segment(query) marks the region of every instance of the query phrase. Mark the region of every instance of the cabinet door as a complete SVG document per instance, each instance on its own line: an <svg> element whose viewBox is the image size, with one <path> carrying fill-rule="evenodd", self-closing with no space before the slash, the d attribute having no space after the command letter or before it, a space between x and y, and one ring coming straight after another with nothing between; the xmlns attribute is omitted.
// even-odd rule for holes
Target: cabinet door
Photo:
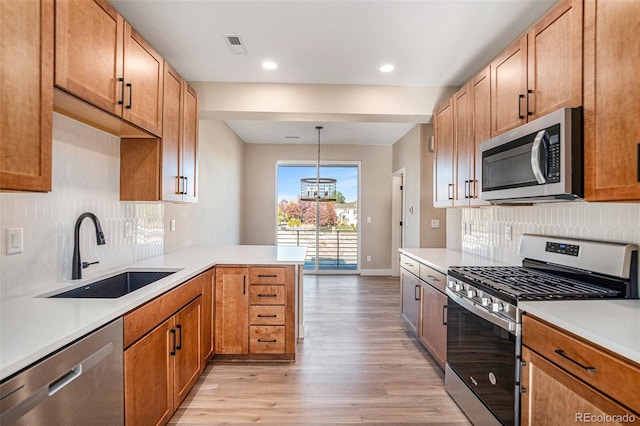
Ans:
<svg viewBox="0 0 640 426"><path fill-rule="evenodd" d="M455 206L468 206L469 204L471 185L473 178L470 173L472 167L473 157L472 118L472 101L469 86L467 84L453 96L454 115L455 165L455 196L453 202Z"/></svg>
<svg viewBox="0 0 640 426"><path fill-rule="evenodd" d="M105 1L84 1L56 0L56 16L55 85L100 108L121 117L124 91L123 72L122 54L123 50L124 21L114 8Z"/></svg>
<svg viewBox="0 0 640 426"><path fill-rule="evenodd" d="M419 279L409 272L402 268L400 269L401 289L401 314L409 326L412 332L417 335L419 315L420 299L420 286Z"/></svg>
<svg viewBox="0 0 640 426"><path fill-rule="evenodd" d="M216 302L215 313L215 332L216 336L215 347L216 354L246 354L248 350L249 337L248 318L249 293L248 268L216 267L215 280L215 298Z"/></svg>
<svg viewBox="0 0 640 426"><path fill-rule="evenodd" d="M188 202L197 202L197 163L198 131L198 99L197 92L187 84L185 82L184 98L183 131L181 162L181 174L183 178L183 201Z"/></svg>
<svg viewBox="0 0 640 426"><path fill-rule="evenodd" d="M162 162L162 175L161 192L162 200L167 201L182 201L180 175L180 148L182 141L183 89L183 79L169 64L165 62L164 79L164 104L163 113Z"/></svg>
<svg viewBox="0 0 640 426"><path fill-rule="evenodd" d="M528 88L530 92L528 102L528 119L531 120L564 107L578 107L582 105L582 84L583 66L582 57L583 53L582 38L583 11L582 0L566 0L549 13L534 26L528 34Z"/></svg>
<svg viewBox="0 0 640 426"><path fill-rule="evenodd" d="M164 62L162 57L125 21L124 28L124 78L125 84L123 118L132 123L158 136L162 136L163 81L163 70Z"/></svg>
<svg viewBox="0 0 640 426"><path fill-rule="evenodd" d="M585 198L591 201L640 200L640 126L637 121L640 116L640 80L637 76L640 39L637 35L640 27L640 1L611 1L595 0L585 2L585 20L584 117Z"/></svg>
<svg viewBox="0 0 640 426"><path fill-rule="evenodd" d="M419 336L421 341L433 356L443 370L446 364L447 336L446 315L447 297L431 286L427 284L422 284L422 316Z"/></svg>
<svg viewBox="0 0 640 426"><path fill-rule="evenodd" d="M1 94L0 113L0 189L8 190L51 191L51 169L53 90L53 23L54 15L52 0L2 1L0 3L0 14L2 21L0 28L0 54L3 64L0 68L0 89Z"/></svg>
<svg viewBox="0 0 640 426"><path fill-rule="evenodd" d="M473 78L471 82L470 88L473 106L472 109L472 131L473 141L470 174L472 181L470 185L470 204L474 206L484 205L488 205L489 203L479 198L480 191L479 182L482 164L477 161L477 154L481 143L491 138L491 104L490 67L487 67Z"/></svg>
<svg viewBox="0 0 640 426"><path fill-rule="evenodd" d="M522 386L525 392L521 394L521 422L522 426L531 425L571 425L590 422L584 416L588 415L592 419L601 416L611 416L618 415L623 416L630 412L615 402L535 353L524 346L522 352L522 360L524 364L522 371ZM606 423L610 424L622 424L620 423Z"/></svg>
<svg viewBox="0 0 640 426"><path fill-rule="evenodd" d="M453 205L454 191L454 126L454 119L453 104L451 99L436 110L434 121L435 147L434 160L434 207L449 207Z"/></svg>
<svg viewBox="0 0 640 426"><path fill-rule="evenodd" d="M491 83L492 121L491 134L496 136L520 125L526 123L527 67L527 37L526 35L501 53L491 64Z"/></svg>
<svg viewBox="0 0 640 426"><path fill-rule="evenodd" d="M173 413L173 395L170 391L173 387L173 358L170 354L173 342L170 333L172 326L172 319L169 319L124 351L125 403L125 423L129 425L155 425L167 423Z"/></svg>
<svg viewBox="0 0 640 426"><path fill-rule="evenodd" d="M201 337L201 319L202 297L200 296L178 312L175 316L175 323L174 327L177 341L174 362L174 406L177 407L182 402L197 379L200 373L201 349L200 345Z"/></svg>
<svg viewBox="0 0 640 426"><path fill-rule="evenodd" d="M201 368L204 369L214 352L213 341L214 343L214 317L215 307L213 294L214 292L214 268L202 274L201 278L200 278L203 286L202 295L202 332L201 343L202 357Z"/></svg>

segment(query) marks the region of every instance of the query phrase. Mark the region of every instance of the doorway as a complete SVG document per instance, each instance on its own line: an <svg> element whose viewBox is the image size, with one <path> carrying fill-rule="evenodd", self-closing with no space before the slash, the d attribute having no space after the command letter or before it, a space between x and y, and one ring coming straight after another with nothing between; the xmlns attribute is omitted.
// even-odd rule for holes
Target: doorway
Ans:
<svg viewBox="0 0 640 426"><path fill-rule="evenodd" d="M308 164L277 164L277 201L276 240L278 245L308 246L304 269L304 273L357 273L359 269L359 229L358 222L359 164L329 164L320 166L320 177L337 179L336 187L335 202L300 201L301 179L316 176L316 166Z"/></svg>
<svg viewBox="0 0 640 426"><path fill-rule="evenodd" d="M392 173L392 249L392 276L399 276L400 254L399 249L404 247L404 232L405 226L404 219L404 180L405 168L402 168Z"/></svg>

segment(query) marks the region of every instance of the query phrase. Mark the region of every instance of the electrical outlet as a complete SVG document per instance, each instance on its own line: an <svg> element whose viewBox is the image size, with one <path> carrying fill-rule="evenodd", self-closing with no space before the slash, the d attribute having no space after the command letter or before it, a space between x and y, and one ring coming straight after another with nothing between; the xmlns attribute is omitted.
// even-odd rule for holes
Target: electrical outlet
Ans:
<svg viewBox="0 0 640 426"><path fill-rule="evenodd" d="M372 223L372 219L369 215L369 217L367 217L367 223L370 224Z"/></svg>
<svg viewBox="0 0 640 426"><path fill-rule="evenodd" d="M176 224L175 219L170 219L170 232L175 232L176 226Z"/></svg>
<svg viewBox="0 0 640 426"><path fill-rule="evenodd" d="M372 260L372 256L370 255L369 255L366 257L366 261L369 262L373 261Z"/></svg>
<svg viewBox="0 0 640 426"><path fill-rule="evenodd" d="M132 230L133 226L132 225L132 221L126 221L125 224L124 238L131 238L132 236Z"/></svg>
<svg viewBox="0 0 640 426"><path fill-rule="evenodd" d="M506 241L512 241L512 227L507 225L504 230L504 234Z"/></svg>
<svg viewBox="0 0 640 426"><path fill-rule="evenodd" d="M23 228L7 228L6 233L6 251L7 255L23 253Z"/></svg>

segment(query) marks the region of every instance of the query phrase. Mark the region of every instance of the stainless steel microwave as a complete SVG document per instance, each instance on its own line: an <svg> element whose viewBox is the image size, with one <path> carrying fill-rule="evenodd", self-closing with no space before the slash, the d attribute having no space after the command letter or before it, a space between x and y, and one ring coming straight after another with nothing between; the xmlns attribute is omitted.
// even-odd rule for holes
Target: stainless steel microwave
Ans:
<svg viewBox="0 0 640 426"><path fill-rule="evenodd" d="M480 144L477 161L480 171L479 186L481 199L496 203L506 203L510 204L576 200L583 198L583 165L582 108L563 108L534 120L515 129L493 138Z"/></svg>

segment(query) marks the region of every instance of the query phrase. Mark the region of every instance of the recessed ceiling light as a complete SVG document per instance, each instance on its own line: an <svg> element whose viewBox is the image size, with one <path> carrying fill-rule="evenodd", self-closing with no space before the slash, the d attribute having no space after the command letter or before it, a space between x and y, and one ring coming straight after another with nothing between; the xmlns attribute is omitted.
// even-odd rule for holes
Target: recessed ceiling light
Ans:
<svg viewBox="0 0 640 426"><path fill-rule="evenodd" d="M384 73L387 73L393 71L395 67L391 64L385 64L381 66L380 66L379 70Z"/></svg>
<svg viewBox="0 0 640 426"><path fill-rule="evenodd" d="M270 70L274 70L278 67L276 63L271 61L265 61L262 63L262 67L265 69Z"/></svg>

